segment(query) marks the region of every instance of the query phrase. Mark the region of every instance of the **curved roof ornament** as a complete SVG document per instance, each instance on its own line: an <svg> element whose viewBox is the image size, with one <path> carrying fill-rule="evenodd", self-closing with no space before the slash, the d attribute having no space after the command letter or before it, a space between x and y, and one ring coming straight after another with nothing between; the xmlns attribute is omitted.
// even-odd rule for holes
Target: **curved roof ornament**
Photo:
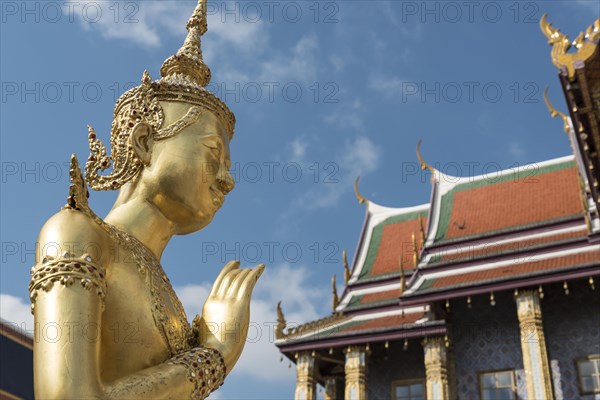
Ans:
<svg viewBox="0 0 600 400"><path fill-rule="evenodd" d="M420 148L422 141L423 140L419 140L416 146L416 153L422 170L428 169L429 171L433 173L435 172L435 168L425 162L420 152Z"/></svg>
<svg viewBox="0 0 600 400"><path fill-rule="evenodd" d="M284 337L285 336L284 329L285 329L287 324L281 307L281 302L280 300L277 304L276 308L277 314L277 325L275 329L275 335L276 339L279 339Z"/></svg>
<svg viewBox="0 0 600 400"><path fill-rule="evenodd" d="M400 279L400 295L403 295L406 290L406 278L405 273L402 256L400 256L399 259Z"/></svg>
<svg viewBox="0 0 600 400"><path fill-rule="evenodd" d="M546 86L543 96L545 104L550 112L552 118L554 118L558 116L560 116L563 121L563 126L564 132L568 134L570 130L570 124L569 117L565 114L555 109L548 99L547 95L549 88L550 87Z"/></svg>
<svg viewBox="0 0 600 400"><path fill-rule="evenodd" d="M584 62L592 56L597 48L597 42L600 37L600 18L596 19L593 24L589 26L585 33L580 33L575 40L571 43L568 37L552 26L547 20L547 13L540 18L540 29L548 39L548 43L553 46L551 54L552 61L556 67L562 70L566 70L570 80L575 79L575 66ZM576 52L568 52L572 46L576 48Z"/></svg>
<svg viewBox="0 0 600 400"><path fill-rule="evenodd" d="M358 187L358 183L360 178L358 175L354 183L354 190L359 204L363 204L364 203L368 205L369 201L369 200L362 196L359 191Z"/></svg>
<svg viewBox="0 0 600 400"><path fill-rule="evenodd" d="M435 180L436 172L436 169L429 164L425 162L420 152L421 140L419 140L416 146L416 153L420 164L421 170L428 170L432 173L431 178L432 184Z"/></svg>
<svg viewBox="0 0 600 400"><path fill-rule="evenodd" d="M348 264L347 255L346 249L344 247L342 254L343 263L344 271L344 283L347 285L351 275L350 269Z"/></svg>
<svg viewBox="0 0 600 400"><path fill-rule="evenodd" d="M336 277L335 273L332 277L332 312L335 313L336 309L339 304L339 299L337 291L336 278Z"/></svg>

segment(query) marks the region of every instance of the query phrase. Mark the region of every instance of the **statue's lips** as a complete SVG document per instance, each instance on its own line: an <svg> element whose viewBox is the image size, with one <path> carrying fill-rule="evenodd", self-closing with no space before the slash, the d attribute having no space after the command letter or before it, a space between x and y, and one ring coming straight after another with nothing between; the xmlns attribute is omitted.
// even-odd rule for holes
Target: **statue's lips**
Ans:
<svg viewBox="0 0 600 400"><path fill-rule="evenodd" d="M225 195L219 188L212 185L209 187L214 195L213 200L213 204L216 205L222 205L225 199Z"/></svg>

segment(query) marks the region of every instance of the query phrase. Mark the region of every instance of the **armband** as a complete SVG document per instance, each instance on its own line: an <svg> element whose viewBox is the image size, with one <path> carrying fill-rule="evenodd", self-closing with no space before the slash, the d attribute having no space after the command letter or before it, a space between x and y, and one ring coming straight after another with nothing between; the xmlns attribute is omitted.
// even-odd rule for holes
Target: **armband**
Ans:
<svg viewBox="0 0 600 400"><path fill-rule="evenodd" d="M32 313L39 290L50 291L55 284L60 284L65 286L69 286L77 282L83 287L88 290L94 290L103 301L105 296L107 287L105 277L105 269L95 264L90 256L85 254L80 257L73 257L67 253L63 257L55 259L51 257L46 257L41 265L33 267L31 271L32 275L29 286L30 299L32 304Z"/></svg>

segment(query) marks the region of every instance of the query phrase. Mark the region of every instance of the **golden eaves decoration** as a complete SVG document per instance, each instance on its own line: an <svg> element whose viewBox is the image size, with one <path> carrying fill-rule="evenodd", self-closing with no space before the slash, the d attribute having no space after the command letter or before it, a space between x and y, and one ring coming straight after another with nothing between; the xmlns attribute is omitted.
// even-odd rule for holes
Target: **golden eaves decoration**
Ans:
<svg viewBox="0 0 600 400"><path fill-rule="evenodd" d="M597 49L600 38L600 18L596 19L584 33L580 33L572 43L568 37L552 26L547 20L547 13L540 18L540 27L545 36L548 38L548 43L553 46L551 54L552 61L556 67L562 70L566 69L569 79L573 80L575 76L575 69L579 67L592 56ZM569 52L572 46L576 48L576 52Z"/></svg>
<svg viewBox="0 0 600 400"><path fill-rule="evenodd" d="M551 114L551 117L554 118L558 116L560 116L563 121L563 127L564 130L567 135L570 129L570 123L569 119L566 114L563 113L555 109L553 105L550 102L547 96L548 91L549 87L547 86L546 86L543 97L546 105Z"/></svg>

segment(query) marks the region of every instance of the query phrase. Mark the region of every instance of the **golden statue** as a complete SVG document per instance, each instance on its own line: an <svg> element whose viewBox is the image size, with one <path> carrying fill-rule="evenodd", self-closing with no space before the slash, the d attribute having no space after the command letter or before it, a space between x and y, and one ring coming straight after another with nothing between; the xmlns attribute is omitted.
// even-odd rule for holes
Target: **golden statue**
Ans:
<svg viewBox="0 0 600 400"><path fill-rule="evenodd" d="M71 161L71 184L67 205L45 223L39 237L39 248L29 288L35 322L34 367L35 396L47 399L77 399L204 398L221 385L243 351L249 320L250 296L264 266L241 270L237 261L228 263L220 273L203 308L202 316L197 316L190 327L182 306L160 264L161 254L172 236L197 231L208 225L235 184L230 174L229 142L233 136L235 117L223 102L205 89L210 79L210 70L203 62L199 39L206 31L206 0L200 0L187 24L188 35L181 49L162 64L160 81L153 81L145 71L141 85L123 94L115 106L111 137L112 154L108 156L105 147L90 126L89 133L90 155L85 167L85 181L74 155ZM87 185L96 190L121 190L113 207L103 221L89 207ZM112 166L111 174L101 173Z"/></svg>

